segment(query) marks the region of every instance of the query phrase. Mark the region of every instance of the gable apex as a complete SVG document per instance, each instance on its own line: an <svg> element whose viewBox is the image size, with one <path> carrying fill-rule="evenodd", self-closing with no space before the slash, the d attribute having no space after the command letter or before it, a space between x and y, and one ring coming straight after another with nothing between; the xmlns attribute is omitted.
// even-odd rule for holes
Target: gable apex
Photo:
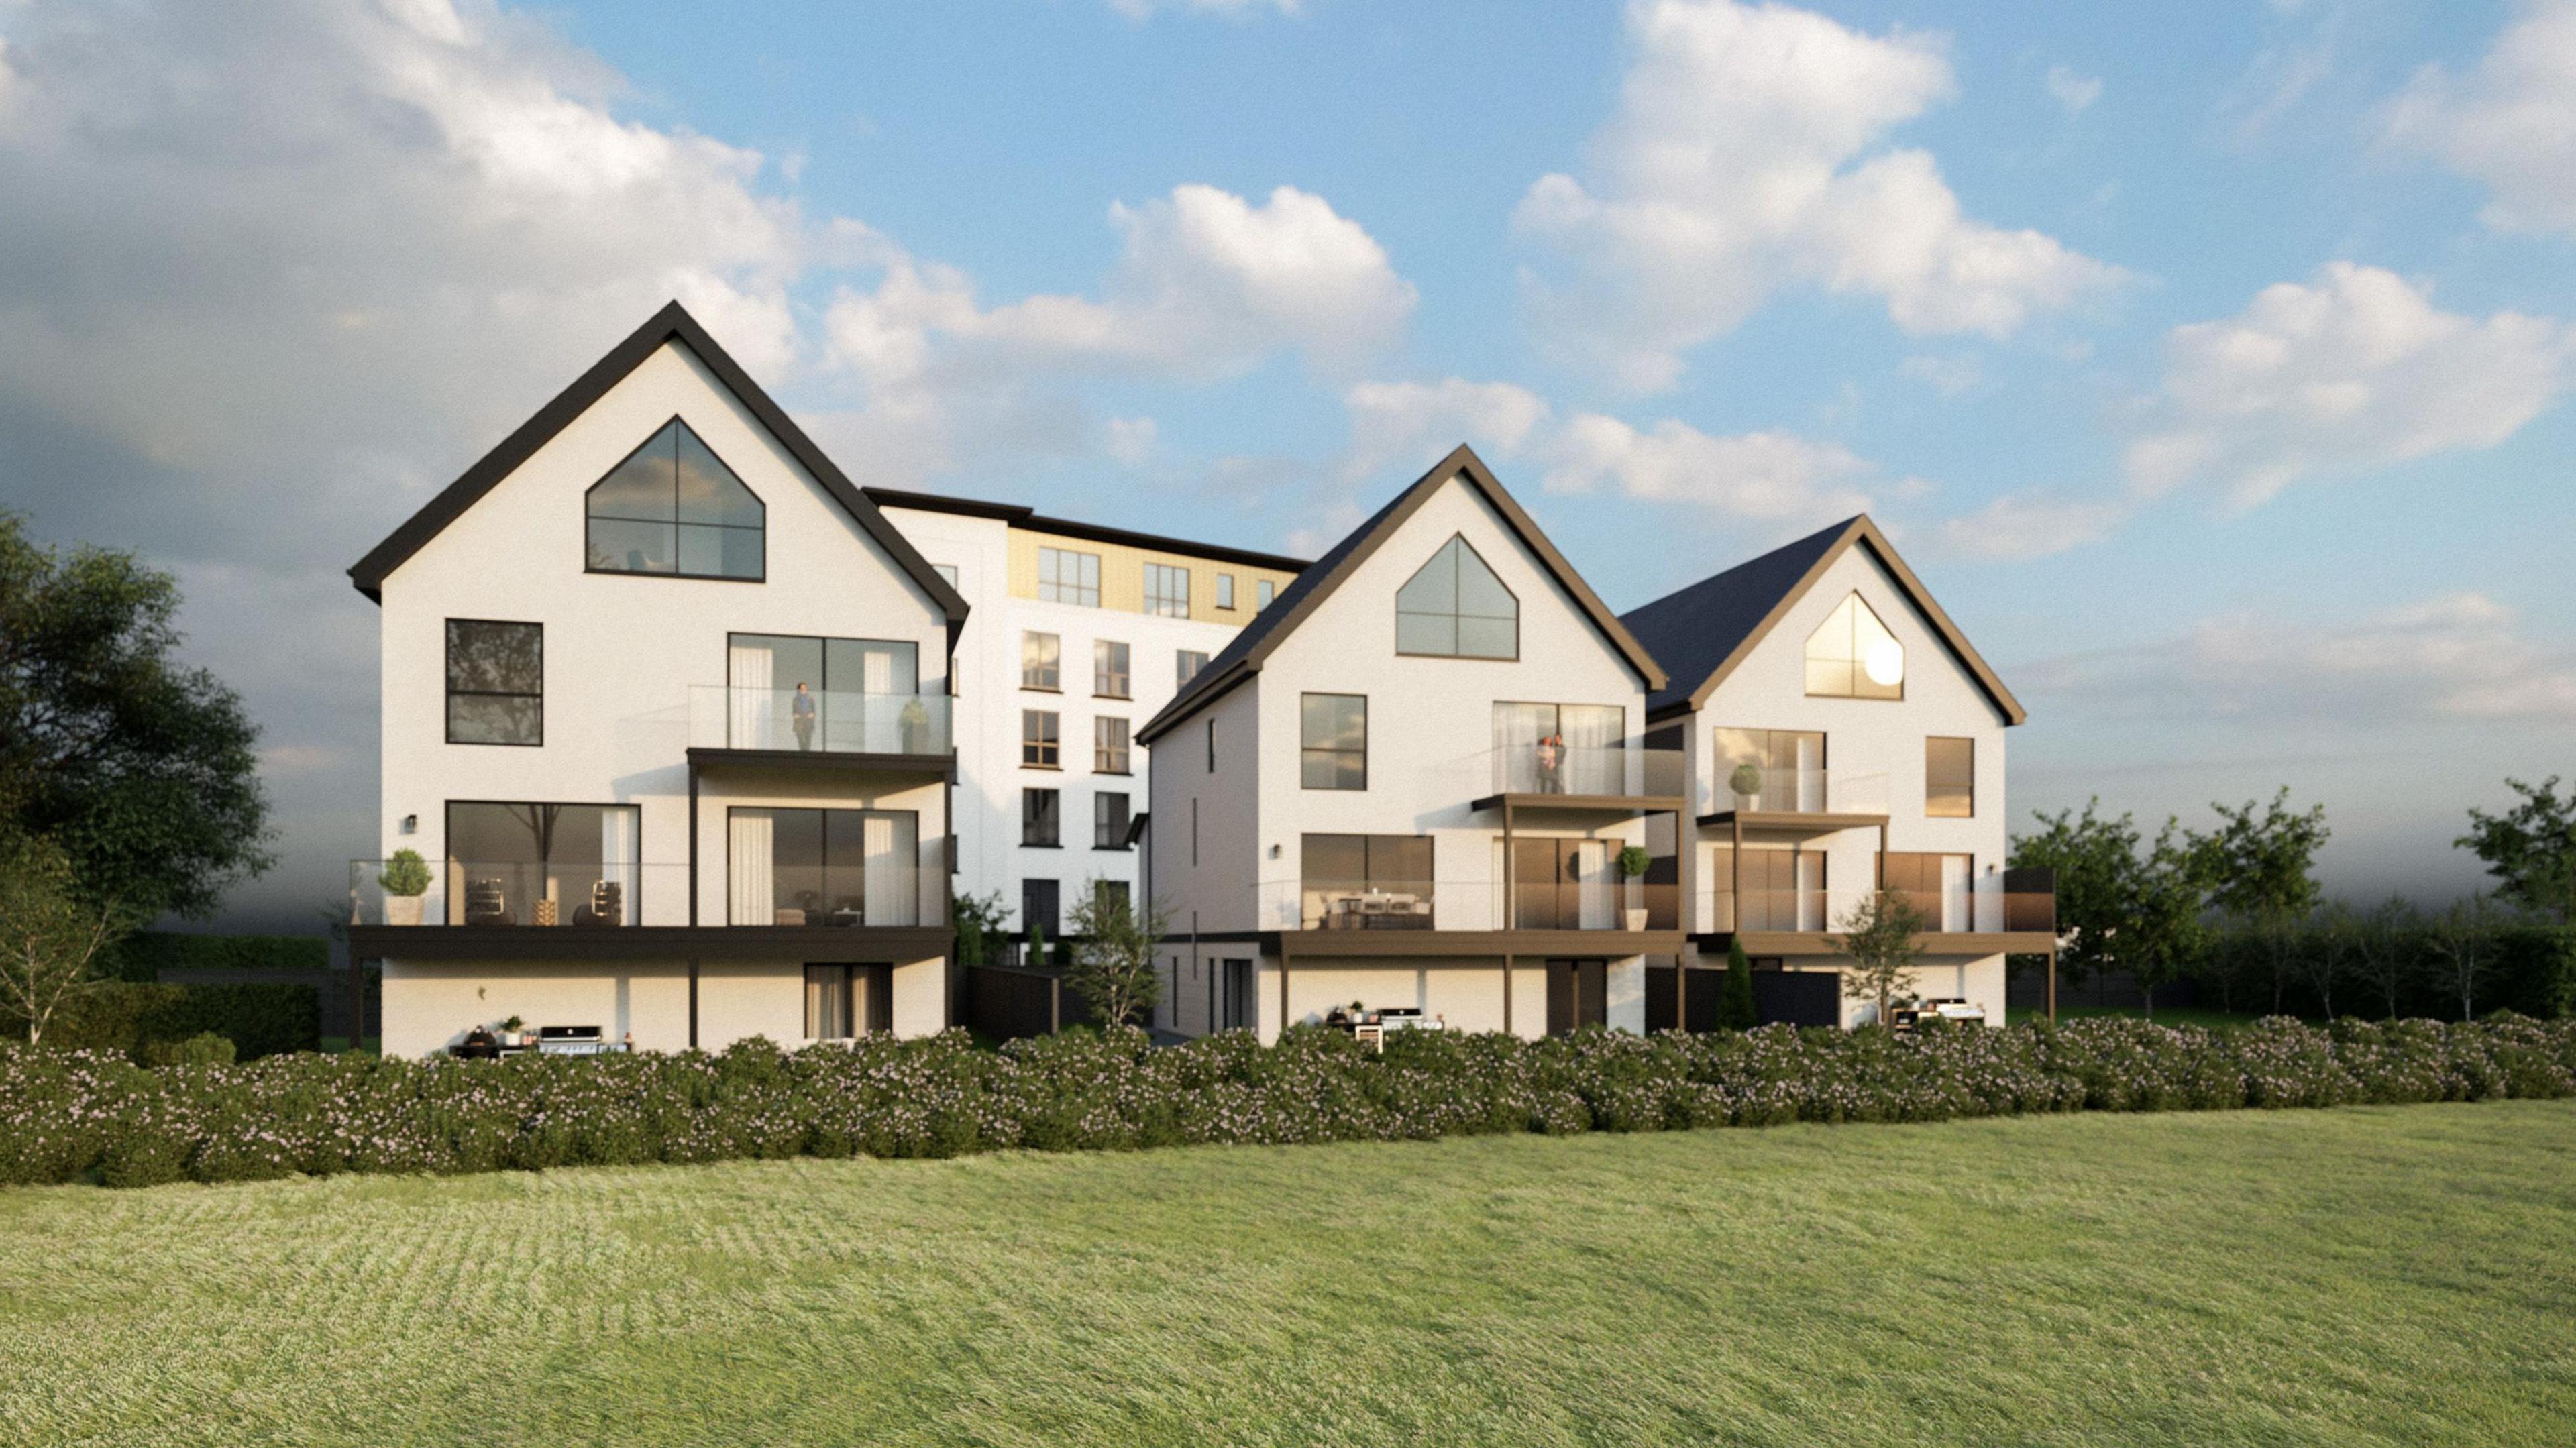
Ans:
<svg viewBox="0 0 2576 1448"><path fill-rule="evenodd" d="M1603 637L1638 676L1649 693L1665 688L1669 680L1662 666L1602 601L1474 452L1463 442L1308 567L1170 702L1138 731L1137 742L1148 744L1257 672L1273 651L1442 488L1455 480L1480 496Z"/></svg>
<svg viewBox="0 0 2576 1448"><path fill-rule="evenodd" d="M667 303L347 570L355 588L378 603L385 579L667 344L677 343L693 354L850 517L944 613L952 647L969 607L868 498L677 300Z"/></svg>

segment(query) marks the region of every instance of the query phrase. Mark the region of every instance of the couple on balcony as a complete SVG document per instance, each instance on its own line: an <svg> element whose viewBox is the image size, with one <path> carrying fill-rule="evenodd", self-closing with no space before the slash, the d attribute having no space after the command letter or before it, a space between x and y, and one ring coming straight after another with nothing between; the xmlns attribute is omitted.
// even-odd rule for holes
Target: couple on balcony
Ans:
<svg viewBox="0 0 2576 1448"><path fill-rule="evenodd" d="M1564 768L1566 745L1562 735L1552 730L1535 743L1535 756L1539 791L1543 793L1565 793Z"/></svg>

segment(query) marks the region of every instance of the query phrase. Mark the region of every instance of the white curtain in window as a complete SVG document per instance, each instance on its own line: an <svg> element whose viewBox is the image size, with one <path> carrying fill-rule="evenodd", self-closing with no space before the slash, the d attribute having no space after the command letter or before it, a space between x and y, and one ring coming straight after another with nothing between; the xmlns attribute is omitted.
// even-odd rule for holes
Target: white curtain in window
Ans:
<svg viewBox="0 0 2576 1448"><path fill-rule="evenodd" d="M773 821L766 812L736 811L731 815L729 845L730 925L773 925L776 921L773 860Z"/></svg>
<svg viewBox="0 0 2576 1448"><path fill-rule="evenodd" d="M618 886L614 912L608 923L623 925L638 924L640 908L637 853L638 811L632 808L611 808L602 811L601 836L601 881Z"/></svg>
<svg viewBox="0 0 2576 1448"><path fill-rule="evenodd" d="M1494 763L1492 787L1498 792L1538 792L1549 787L1538 759L1538 742L1558 730L1557 708L1551 704L1497 702L1492 706Z"/></svg>
<svg viewBox="0 0 2576 1448"><path fill-rule="evenodd" d="M783 747L777 737L777 701L774 694L774 654L765 644L736 641L731 647L729 659L730 710L729 719L729 745L736 748L776 748Z"/></svg>
<svg viewBox="0 0 2576 1448"><path fill-rule="evenodd" d="M1946 931L1963 931L1970 928L1970 857L1961 855L1944 855L1941 861L1941 930Z"/></svg>
<svg viewBox="0 0 2576 1448"><path fill-rule="evenodd" d="M1607 843L1602 841L1583 841L1578 843L1574 860L1579 882L1578 903L1580 929L1610 929L1619 923L1618 894L1610 866Z"/></svg>
<svg viewBox="0 0 2576 1448"><path fill-rule="evenodd" d="M1619 794L1627 792L1625 753L1621 750L1624 734L1624 709L1615 706L1569 705L1562 707L1562 731L1568 747L1566 791L1570 793Z"/></svg>
<svg viewBox="0 0 2576 1448"><path fill-rule="evenodd" d="M862 821L864 898L865 920L868 925L909 925L918 924L916 898L912 887L911 866L916 854L910 836L915 832L908 822L894 815L871 814Z"/></svg>

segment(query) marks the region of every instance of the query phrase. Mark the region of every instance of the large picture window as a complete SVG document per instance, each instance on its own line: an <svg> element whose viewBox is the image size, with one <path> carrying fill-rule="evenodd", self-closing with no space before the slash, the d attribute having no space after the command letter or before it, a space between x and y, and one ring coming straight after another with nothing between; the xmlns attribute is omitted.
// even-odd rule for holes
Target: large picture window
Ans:
<svg viewBox="0 0 2576 1448"><path fill-rule="evenodd" d="M1358 791L1367 789L1368 718L1366 696L1308 693L1301 695L1301 785L1305 789Z"/></svg>
<svg viewBox="0 0 2576 1448"><path fill-rule="evenodd" d="M944 885L944 875L921 864L916 812L807 808L736 808L729 811L729 919L733 925L794 926L911 926L923 922L922 899Z"/></svg>
<svg viewBox="0 0 2576 1448"><path fill-rule="evenodd" d="M536 746L543 744L543 632L541 624L452 619L446 621L446 742L453 744Z"/></svg>
<svg viewBox="0 0 2576 1448"><path fill-rule="evenodd" d="M733 633L728 637L725 729L730 748L774 750L938 754L949 748L947 701L920 694L917 644L911 641Z"/></svg>
<svg viewBox="0 0 2576 1448"><path fill-rule="evenodd" d="M1518 657L1518 601L1462 535L1453 535L1396 594L1397 652L1403 654L1511 660Z"/></svg>
<svg viewBox="0 0 2576 1448"><path fill-rule="evenodd" d="M445 826L446 907L449 924L475 926L631 925L639 922L639 806L460 801L447 804Z"/></svg>
<svg viewBox="0 0 2576 1448"><path fill-rule="evenodd" d="M1805 651L1806 693L1810 696L1898 700L1904 697L1905 655L1903 647L1857 593L1849 595L1808 638Z"/></svg>
<svg viewBox="0 0 2576 1448"><path fill-rule="evenodd" d="M587 568L592 571L758 581L765 577L765 506L740 479L683 421L675 417L589 490L587 497Z"/></svg>

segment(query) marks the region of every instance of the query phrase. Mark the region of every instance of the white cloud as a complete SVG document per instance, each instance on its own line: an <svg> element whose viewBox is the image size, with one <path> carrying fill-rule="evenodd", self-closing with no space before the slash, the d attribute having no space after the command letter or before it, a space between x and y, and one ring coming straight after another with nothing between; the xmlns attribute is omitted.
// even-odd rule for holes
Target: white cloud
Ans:
<svg viewBox="0 0 2576 1448"><path fill-rule="evenodd" d="M1552 413L1547 403L1532 391L1511 383L1474 381L1453 377L1436 382L1363 382L1347 390L1344 400L1352 434L1339 472L1344 480L1356 483L1391 468L1416 473L1464 441L1496 457L1517 456Z"/></svg>
<svg viewBox="0 0 2576 1448"><path fill-rule="evenodd" d="M1633 500L1690 505L1728 516L1760 520L1819 524L1867 510L1870 500L1862 485L1877 477L1875 466L1836 444L1816 442L1778 430L1717 437L1670 418L1645 431L1600 413L1575 415L1545 446L1544 486L1553 493L1586 494L1607 485Z"/></svg>
<svg viewBox="0 0 2576 1448"><path fill-rule="evenodd" d="M2491 199L2484 218L2499 229L2576 233L2576 0L2524 0L2516 17L2470 74L2457 78L2438 64L2423 68L2391 107L2386 138L2395 146L2428 155L2489 187Z"/></svg>
<svg viewBox="0 0 2576 1448"><path fill-rule="evenodd" d="M2567 385L2576 336L2560 322L2505 311L2480 319L2438 310L2425 291L2382 269L2335 261L2310 285L2283 283L2264 289L2237 317L2176 327L2168 336L2166 375L2144 431L2126 448L2126 469L2133 487L2153 496L2194 482L2215 485L2239 507L2259 504L2295 481L2325 473L2382 467L2452 449L2495 447L2550 405Z"/></svg>
<svg viewBox="0 0 2576 1448"><path fill-rule="evenodd" d="M1149 417L1121 418L1112 417L1104 423L1104 450L1114 459L1129 466L1136 466L1148 460L1155 452L1159 438L1159 428L1156 419Z"/></svg>
<svg viewBox="0 0 2576 1448"><path fill-rule="evenodd" d="M2065 65L2053 65L2047 73L2045 83L2048 92L2071 115L2080 114L2096 102L2104 90L2102 79L2082 77Z"/></svg>
<svg viewBox="0 0 2576 1448"><path fill-rule="evenodd" d="M911 469L932 471L957 464L966 447L989 453L1011 437L1058 452L1089 434L1061 387L1075 378L1114 376L1199 383L1239 375L1282 353L1296 352L1318 372L1345 373L1401 336L1417 297L1367 231L1313 195L1283 185L1260 205L1206 185L1185 185L1141 206L1114 205L1109 216L1126 241L1098 299L1049 293L986 308L963 271L923 261L876 237L859 247L884 273L873 290L842 287L826 311L827 361L857 374L869 391L865 411L834 419L824 431Z"/></svg>
<svg viewBox="0 0 2576 1448"><path fill-rule="evenodd" d="M1533 275L1527 284L1539 324L1569 351L1603 364L1629 386L1653 389L1674 383L1687 350L1730 330L1778 288L1800 282L1882 298L1892 319L1908 333L2011 333L2036 312L2060 307L2122 275L2034 230L2007 230L1965 217L1929 152L1876 148L1893 129L1953 96L1957 82L1938 39L1900 29L1870 37L1803 9L1715 0L1640 0L1627 14L1635 56L1617 116L1591 141L1586 179L1556 173L1539 179L1517 207L1515 227L1566 257L1574 275L1563 285Z"/></svg>
<svg viewBox="0 0 2576 1448"><path fill-rule="evenodd" d="M2063 498L2048 492L2026 492L1997 497L1970 514L1943 521L1933 533L1941 550L1951 555L1996 560L2014 560L2041 557L2067 551L2105 538L2125 517L2125 508L2106 501Z"/></svg>
<svg viewBox="0 0 2576 1448"><path fill-rule="evenodd" d="M2254 609L2205 619L2180 637L2143 648L2045 662L2027 671L2033 691L2083 695L2165 716L2376 725L2410 721L2535 721L2562 725L2576 713L2576 656L2527 636L2513 610L2479 593L2456 591L2343 622L2322 622Z"/></svg>
<svg viewBox="0 0 2576 1448"><path fill-rule="evenodd" d="M1980 387L1984 380L1982 363L1975 355L1962 353L1947 355L1910 355L1900 363L1899 370L1902 375L1929 385L1943 396L1954 398Z"/></svg>

